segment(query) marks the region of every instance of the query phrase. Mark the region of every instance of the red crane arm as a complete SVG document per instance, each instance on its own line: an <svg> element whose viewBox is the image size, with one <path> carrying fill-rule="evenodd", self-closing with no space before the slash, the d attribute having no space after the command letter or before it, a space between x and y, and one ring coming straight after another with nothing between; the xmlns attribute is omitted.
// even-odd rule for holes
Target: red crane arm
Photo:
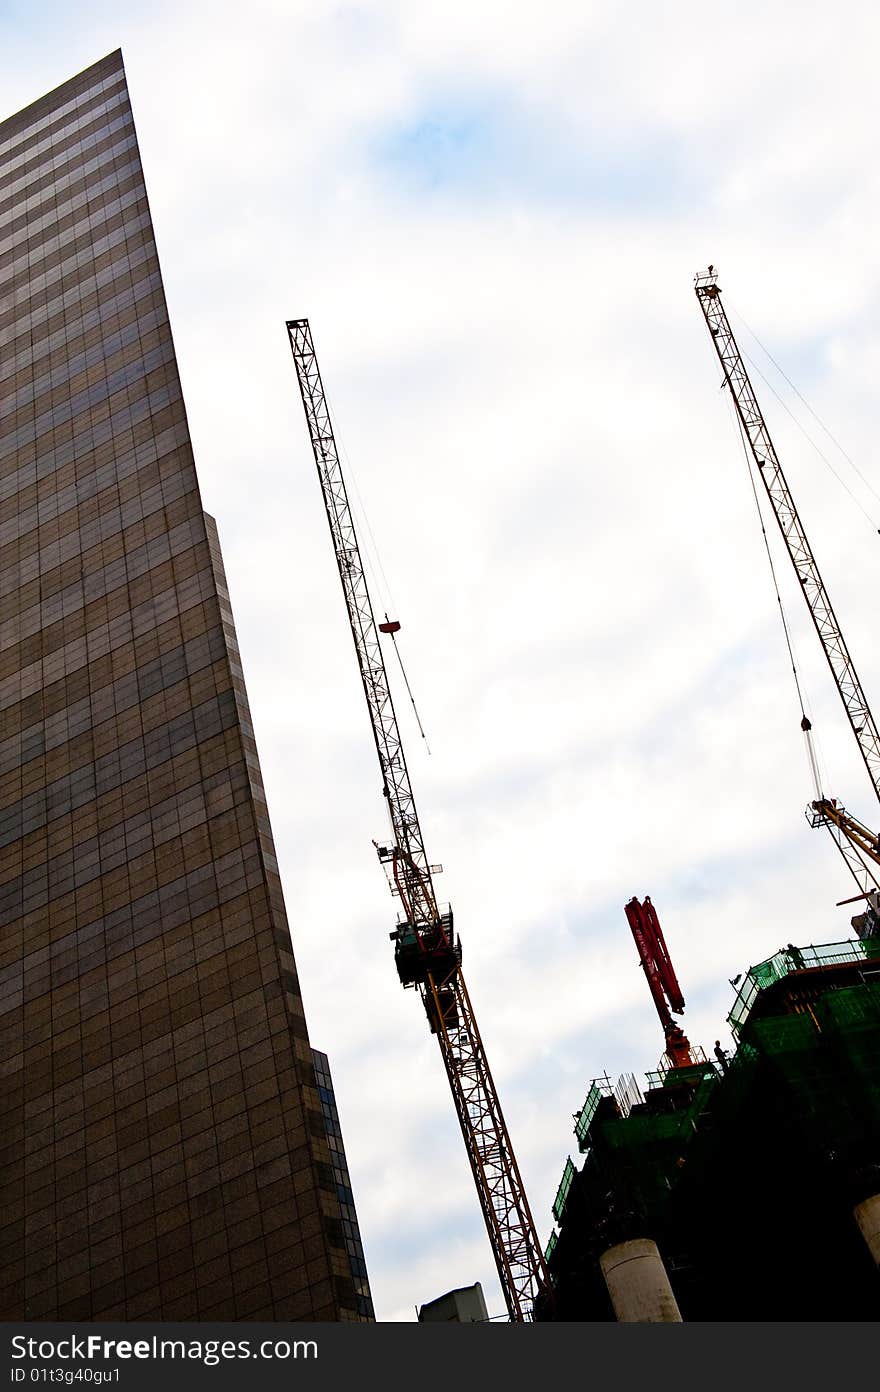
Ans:
<svg viewBox="0 0 880 1392"><path fill-rule="evenodd" d="M685 1002L668 951L656 911L648 896L642 905L635 896L624 908L659 1016L663 1024L671 1023L670 1011L680 1014L684 1011Z"/></svg>
<svg viewBox="0 0 880 1392"><path fill-rule="evenodd" d="M692 1062L689 1043L680 1026L673 1021L672 1012L683 1014L685 1006L684 998L669 955L660 923L649 896L641 904L636 897L625 905L625 911L658 1015L664 1030L667 1052L674 1066L684 1066Z"/></svg>

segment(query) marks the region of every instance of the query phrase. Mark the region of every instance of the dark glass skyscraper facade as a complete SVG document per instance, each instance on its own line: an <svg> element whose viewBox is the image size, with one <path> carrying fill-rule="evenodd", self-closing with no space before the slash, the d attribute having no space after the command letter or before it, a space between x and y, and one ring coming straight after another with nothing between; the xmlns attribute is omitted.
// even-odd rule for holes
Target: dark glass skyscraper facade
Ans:
<svg viewBox="0 0 880 1392"><path fill-rule="evenodd" d="M335 1187L340 1206L344 1239L349 1256L359 1315L366 1320L373 1320L374 1313L364 1252L351 1184L351 1179L344 1147L339 1116L328 1056L313 1047L312 1053L320 1102L329 1142Z"/></svg>
<svg viewBox="0 0 880 1392"><path fill-rule="evenodd" d="M362 1319L314 1071L215 527L202 509L121 56L116 52L0 126L0 1151L0 1319Z"/></svg>

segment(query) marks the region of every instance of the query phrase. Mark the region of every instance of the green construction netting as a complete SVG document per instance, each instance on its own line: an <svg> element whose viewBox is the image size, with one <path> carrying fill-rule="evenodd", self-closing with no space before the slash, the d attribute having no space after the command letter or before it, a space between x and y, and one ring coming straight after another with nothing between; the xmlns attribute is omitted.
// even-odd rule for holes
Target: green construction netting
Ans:
<svg viewBox="0 0 880 1392"><path fill-rule="evenodd" d="M584 1152L587 1148L587 1134L603 1094L594 1082L590 1088L583 1106L580 1112L575 1119L574 1133L578 1141L580 1151Z"/></svg>
<svg viewBox="0 0 880 1392"><path fill-rule="evenodd" d="M793 945L782 949L760 964L749 968L728 1019L734 1034L741 1031L760 992L791 972L839 963L854 962L880 957L880 939L853 939L835 943L797 947Z"/></svg>
<svg viewBox="0 0 880 1392"><path fill-rule="evenodd" d="M552 1208L553 1214L557 1221L561 1221L562 1215L576 1171L570 1157L568 1157L564 1168L563 1173Z"/></svg>
<svg viewBox="0 0 880 1392"><path fill-rule="evenodd" d="M777 1016L751 1022L750 1036L763 1050L767 1051L811 1049L816 1045L817 1029L811 1014L804 1014Z"/></svg>

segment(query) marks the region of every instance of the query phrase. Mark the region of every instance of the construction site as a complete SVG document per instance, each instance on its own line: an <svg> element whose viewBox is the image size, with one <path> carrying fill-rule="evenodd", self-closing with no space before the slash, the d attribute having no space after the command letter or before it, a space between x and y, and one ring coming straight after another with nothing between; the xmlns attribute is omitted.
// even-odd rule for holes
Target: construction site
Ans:
<svg viewBox="0 0 880 1392"><path fill-rule="evenodd" d="M315 156L328 185L276 177L293 148L312 158L324 93L291 81L286 58L306 35L279 7L286 47L261 38L279 83L260 137L252 119L261 73L240 89L218 69L216 109L205 117L219 184L183 237L181 283L211 286L190 356L221 507L202 499L122 52L117 48L0 122L3 262L0 470L0 1135L0 1318L9 1323L376 1324L521 1324L877 1320L880 1304L880 748L873 629L880 493L735 308L714 264L691 276L675 211L664 258L639 259L676 169L693 167L693 149L662 162L649 112L641 143L585 165L580 225L569 202L587 141L578 127L572 169L560 165L542 232L531 214L547 177L544 123L511 160L497 218L468 219L504 161L481 99L466 117L421 105L422 80L372 127L353 106L340 139L360 145L368 176L341 174L337 149ZM813 389L836 351L839 384L856 380L829 309L801 321L805 285L744 257L736 275ZM174 84L157 56L147 137L173 153L202 53L201 21ZM406 612L396 606L335 410L337 380L345 425L379 482L383 531L407 585ZM850 501L814 486L765 387L788 412ZM239 132L245 170L291 200L287 221L227 174L228 134ZM318 55L335 92L358 88L364 31L357 30L344 79ZM206 151L191 142L192 168L166 182L157 204L176 209ZM462 212L447 190L468 146L476 162ZM620 130L643 87L622 32L619 53L629 81ZM871 527L871 551L840 510L855 500ZM565 33L550 95L569 90ZM245 219L234 235L213 234L216 211ZM590 201L604 187L622 242ZM428 190L400 195L414 169L431 172ZM373 198L377 231L362 236L358 218ZM715 174L718 142L709 134L705 175ZM387 90L380 34L376 91ZM521 178L530 149L539 181Z"/></svg>
<svg viewBox="0 0 880 1392"><path fill-rule="evenodd" d="M643 1090L633 1077L593 1079L573 1129L584 1161L579 1170L568 1159L553 1208L556 1227L546 1250L553 1297L540 1303L536 1318L654 1320L870 1320L876 1318L880 1284L875 1256L880 1122L878 1051L880 1024L880 940L868 938L782 951L747 971L730 1019L737 1043L731 1059L707 1060L702 1049L683 1049L675 1063L668 1053Z"/></svg>
<svg viewBox="0 0 880 1392"><path fill-rule="evenodd" d="M511 1321L862 1320L877 1318L880 1301L880 837L824 792L771 551L767 552L800 703L800 721L816 792L806 812L812 828L828 831L854 884L851 939L823 944L788 944L735 978L739 990L728 1020L736 1049L692 1046L679 1021L686 1003L651 897L626 903L625 914L664 1034L665 1052L643 1088L633 1075L593 1077L573 1127L583 1164L566 1161L553 1206L554 1230L545 1246L539 1239L462 970L462 947L449 906L439 904L414 798L383 655L382 638L396 646L399 621L376 622L309 322L296 319L287 327L375 744L393 837L375 848L400 908L391 936L400 984L416 992L437 1040ZM712 267L695 277L696 294L735 414L758 500L758 479L772 510L874 791L880 800L880 735L803 526L722 301L717 271Z"/></svg>

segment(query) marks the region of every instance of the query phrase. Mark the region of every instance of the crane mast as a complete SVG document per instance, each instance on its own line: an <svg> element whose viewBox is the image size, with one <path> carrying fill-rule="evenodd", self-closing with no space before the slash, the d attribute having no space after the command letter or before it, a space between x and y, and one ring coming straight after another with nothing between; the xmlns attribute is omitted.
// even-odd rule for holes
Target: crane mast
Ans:
<svg viewBox="0 0 880 1392"><path fill-rule="evenodd" d="M392 826L392 845L376 846L402 907L394 933L395 963L403 986L417 989L439 1044L509 1315L515 1323L530 1320L536 1295L550 1287L547 1270L462 971L460 942L454 931L452 909L439 907L413 794L378 632L394 630L395 624L376 625L342 470L308 320L289 320L287 328L340 577L382 777L382 790Z"/></svg>
<svg viewBox="0 0 880 1392"><path fill-rule="evenodd" d="M779 461L721 299L716 273L711 266L707 274L696 276L695 291L713 341L732 399L784 540L873 787L880 800L880 736Z"/></svg>
<svg viewBox="0 0 880 1392"><path fill-rule="evenodd" d="M880 799L880 735L780 463L724 307L716 270L711 265L706 273L695 276L695 292L713 342L743 431L791 560L876 796ZM876 884L876 871L864 861L865 854L877 862L877 838L834 802L820 797L807 808L807 815L813 827L826 826L861 890L866 893ZM805 717L803 726L809 739L809 723Z"/></svg>

